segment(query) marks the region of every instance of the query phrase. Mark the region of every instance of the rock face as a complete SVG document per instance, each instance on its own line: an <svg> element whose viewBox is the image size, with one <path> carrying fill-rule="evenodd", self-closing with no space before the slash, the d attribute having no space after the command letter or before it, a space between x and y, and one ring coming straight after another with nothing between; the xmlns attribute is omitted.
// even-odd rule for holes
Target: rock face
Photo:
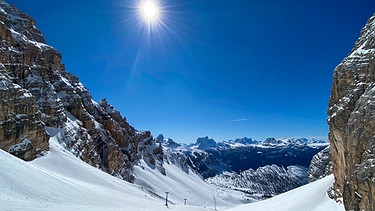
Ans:
<svg viewBox="0 0 375 211"><path fill-rule="evenodd" d="M328 146L320 152L313 156L307 173L308 177L308 182L310 183L329 175L333 173L333 169L332 162L331 158L330 147Z"/></svg>
<svg viewBox="0 0 375 211"><path fill-rule="evenodd" d="M0 119L0 148L5 150L25 160L31 160L42 154L44 151L48 150L48 136L45 130L45 124L41 119L42 114L37 103L37 100L25 86L27 78L27 72L31 69L26 67L35 64L35 57L32 52L41 52L45 41L39 30L34 27L35 21L26 15L21 13L14 8L6 6L3 3L0 8L0 36L1 40L0 45L0 91L1 99L0 110L1 114ZM51 57L45 58L47 62L55 56L55 51L51 50ZM40 45L35 45L31 42L40 43ZM28 32L27 28L31 29ZM11 14L18 14L14 16Z"/></svg>
<svg viewBox="0 0 375 211"><path fill-rule="evenodd" d="M375 16L372 16L362 30L353 50L336 68L334 72L333 79L332 91L329 103L329 108L327 112L329 116L328 121L330 129L329 135L333 164L333 170L335 177L334 191L336 198L343 197L346 210L375 210L375 159L374 155L375 147Z"/></svg>
<svg viewBox="0 0 375 211"><path fill-rule="evenodd" d="M148 131L141 132L136 130L104 99L98 103L92 100L90 93L79 81L77 77L66 71L64 66L61 62L61 54L54 48L46 44L44 37L35 25L35 20L18 10L15 6L0 2L0 93L1 97L0 106L1 113L0 118L0 148L26 160L31 160L48 150L48 141L50 136L56 136L67 149L86 162L111 174L129 181L133 181L132 168L139 163L139 159L144 159L146 163L163 172L163 153L161 146L157 145Z"/></svg>

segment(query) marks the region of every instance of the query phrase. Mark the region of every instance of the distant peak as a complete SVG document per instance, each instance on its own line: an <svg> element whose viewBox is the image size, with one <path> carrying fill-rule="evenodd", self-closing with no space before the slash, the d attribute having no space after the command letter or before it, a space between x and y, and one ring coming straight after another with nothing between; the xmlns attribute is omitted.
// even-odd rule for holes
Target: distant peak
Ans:
<svg viewBox="0 0 375 211"><path fill-rule="evenodd" d="M156 139L159 143L163 143L164 141L164 136L161 134L159 134L156 138Z"/></svg>
<svg viewBox="0 0 375 211"><path fill-rule="evenodd" d="M217 143L213 140L215 139L210 138L207 136L203 137L201 137L197 139L195 146L199 149L204 150L209 148L213 148L217 146Z"/></svg>

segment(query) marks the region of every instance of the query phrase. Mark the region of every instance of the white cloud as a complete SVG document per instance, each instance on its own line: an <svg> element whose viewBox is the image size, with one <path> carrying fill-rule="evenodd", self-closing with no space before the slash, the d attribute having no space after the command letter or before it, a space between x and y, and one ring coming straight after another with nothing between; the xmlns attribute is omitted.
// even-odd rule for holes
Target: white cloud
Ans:
<svg viewBox="0 0 375 211"><path fill-rule="evenodd" d="M241 119L236 119L227 121L225 121L229 123L234 122L239 122L246 121L249 119L243 118Z"/></svg>

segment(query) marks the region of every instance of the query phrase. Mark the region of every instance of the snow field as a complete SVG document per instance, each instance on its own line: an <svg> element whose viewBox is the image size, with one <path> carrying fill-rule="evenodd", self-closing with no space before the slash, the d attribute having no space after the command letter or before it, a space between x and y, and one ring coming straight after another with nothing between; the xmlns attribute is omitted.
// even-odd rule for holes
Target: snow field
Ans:
<svg viewBox="0 0 375 211"><path fill-rule="evenodd" d="M164 167L168 176L162 176L161 173L150 168L144 162L141 166L135 166L135 183L152 191L163 197L165 196L165 192L169 192L169 198L170 202L176 205L184 205L184 199L187 199L187 204L197 206L212 208L215 206L214 199L215 198L217 207L227 207L229 203L231 207L246 203L252 202L255 200L249 201L245 201L245 194L241 192L217 188L207 183L199 176L191 171L187 174L178 167L172 164L168 164L164 163Z"/></svg>

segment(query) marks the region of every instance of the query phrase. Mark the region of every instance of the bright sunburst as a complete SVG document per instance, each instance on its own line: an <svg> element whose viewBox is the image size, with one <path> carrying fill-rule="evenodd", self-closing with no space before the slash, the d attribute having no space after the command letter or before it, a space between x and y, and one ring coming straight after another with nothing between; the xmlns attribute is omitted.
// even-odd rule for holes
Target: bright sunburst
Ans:
<svg viewBox="0 0 375 211"><path fill-rule="evenodd" d="M177 24L178 5L169 4L164 0L127 0L123 2L124 6L124 10L119 12L124 15L124 21L129 24L127 29L135 40L132 40L135 42L140 41L145 44L146 47L150 46L151 42L158 45L162 43L163 48L170 47L172 41L177 38L177 34L176 28ZM183 21L178 21L180 28Z"/></svg>
<svg viewBox="0 0 375 211"><path fill-rule="evenodd" d="M159 6L155 0L146 0L141 2L139 7L140 13L144 20L149 24L158 20L160 11Z"/></svg>
<svg viewBox="0 0 375 211"><path fill-rule="evenodd" d="M151 0L146 1L142 2L140 7L141 13L143 17L147 22L151 22L157 19L159 14L159 8L156 2Z"/></svg>

